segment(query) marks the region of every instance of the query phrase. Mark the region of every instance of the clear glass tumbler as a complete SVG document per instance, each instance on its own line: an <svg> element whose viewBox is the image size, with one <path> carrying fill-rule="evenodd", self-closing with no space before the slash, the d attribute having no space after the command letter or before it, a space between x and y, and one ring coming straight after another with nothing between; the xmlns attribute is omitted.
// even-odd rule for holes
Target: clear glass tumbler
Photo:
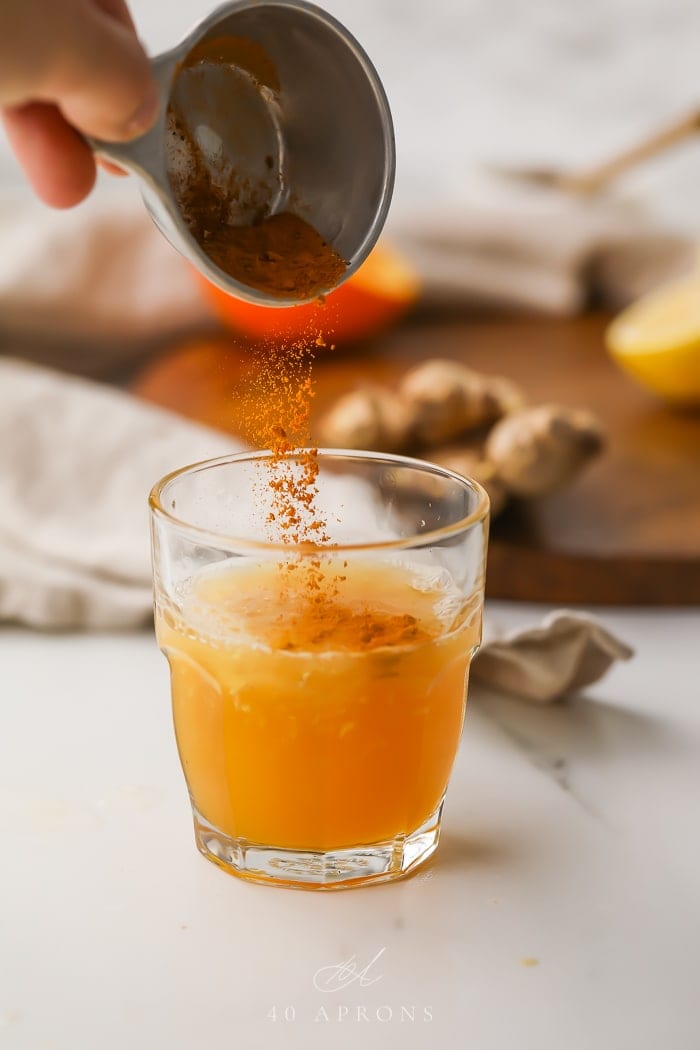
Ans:
<svg viewBox="0 0 700 1050"><path fill-rule="evenodd" d="M197 846L204 855L231 873L262 883L321 889L353 886L400 877L427 858L437 847L443 802L462 728L469 664L480 643L488 522L488 497L479 485L427 462L376 453L332 450L314 455L313 499L296 534L279 530L280 492L308 477L308 454L247 453L197 464L170 474L155 486L150 497L157 639L170 664L175 734L192 805ZM298 541L311 530L317 542Z"/></svg>

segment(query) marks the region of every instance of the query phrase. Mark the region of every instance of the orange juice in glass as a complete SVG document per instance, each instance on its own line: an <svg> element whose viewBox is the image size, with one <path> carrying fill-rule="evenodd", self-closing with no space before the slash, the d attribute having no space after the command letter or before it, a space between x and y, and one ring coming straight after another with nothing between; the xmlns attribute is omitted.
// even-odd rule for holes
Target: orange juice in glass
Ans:
<svg viewBox="0 0 700 1050"><path fill-rule="evenodd" d="M369 453L318 453L317 501L327 508L325 547L295 546L267 539L262 524L268 515L270 457L260 452L208 462L174 473L155 487L151 497L157 637L170 665L175 733L193 809L197 845L205 855L231 872L257 881L313 888L340 888L399 877L428 857L437 846L442 806L462 727L468 669L480 639L488 507L483 489L448 471L412 460Z"/></svg>

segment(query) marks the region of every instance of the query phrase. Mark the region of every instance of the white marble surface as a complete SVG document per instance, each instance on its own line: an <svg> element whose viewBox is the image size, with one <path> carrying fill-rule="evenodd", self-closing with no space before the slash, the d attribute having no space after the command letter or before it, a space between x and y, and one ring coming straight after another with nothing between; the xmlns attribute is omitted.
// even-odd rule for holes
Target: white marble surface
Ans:
<svg viewBox="0 0 700 1050"><path fill-rule="evenodd" d="M697 813L700 754L700 613L638 610L604 612L604 621L638 648L638 656L571 704L536 710L502 698L474 698L448 798L442 845L428 868L404 883L328 895L289 892L247 885L223 874L196 853L170 723L166 666L150 635L73 637L1 630L0 785L0 1045L11 1050L196 1050L200 1047L310 1048L471 1046L478 1050L660 1050L695 1050L697 1044L697 979L700 972L700 848ZM335 991L317 991L313 974L355 956L359 970L375 959L364 978ZM491 609L508 628L534 621L543 610L502 604Z"/></svg>

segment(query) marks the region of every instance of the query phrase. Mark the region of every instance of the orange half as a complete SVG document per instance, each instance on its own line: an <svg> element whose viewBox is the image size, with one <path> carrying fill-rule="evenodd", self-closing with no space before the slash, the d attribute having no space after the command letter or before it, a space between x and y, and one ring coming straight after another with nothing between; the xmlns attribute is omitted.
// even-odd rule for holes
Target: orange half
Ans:
<svg viewBox="0 0 700 1050"><path fill-rule="evenodd" d="M320 331L333 343L344 344L374 336L397 321L417 300L421 286L416 273L397 251L383 242L376 246L359 270L337 289L327 295L323 304L315 302L284 309L260 306L236 299L198 275L203 292L217 317L226 327L259 341L292 341Z"/></svg>

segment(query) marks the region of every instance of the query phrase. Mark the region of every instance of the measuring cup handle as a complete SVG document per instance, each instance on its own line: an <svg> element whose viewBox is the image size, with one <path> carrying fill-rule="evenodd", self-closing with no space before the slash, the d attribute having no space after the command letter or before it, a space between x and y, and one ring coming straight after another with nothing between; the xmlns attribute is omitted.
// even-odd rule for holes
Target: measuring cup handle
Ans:
<svg viewBox="0 0 700 1050"><path fill-rule="evenodd" d="M158 179L163 162L162 154L163 123L176 67L181 58L180 47L151 59L151 68L159 90L160 106L158 118L152 128L139 138L126 142L113 142L86 137L87 143L96 155L140 176L149 179Z"/></svg>

